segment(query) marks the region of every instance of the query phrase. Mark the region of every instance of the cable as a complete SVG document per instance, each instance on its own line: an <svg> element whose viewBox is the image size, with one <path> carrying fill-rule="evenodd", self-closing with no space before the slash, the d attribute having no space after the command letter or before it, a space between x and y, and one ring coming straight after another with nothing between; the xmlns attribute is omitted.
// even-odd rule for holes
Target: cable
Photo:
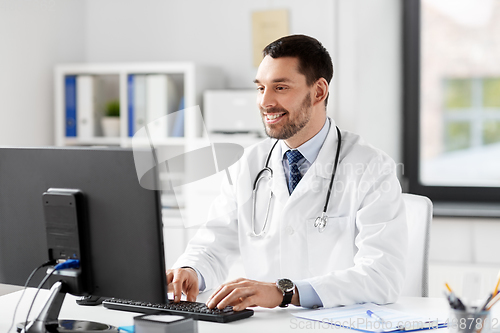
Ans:
<svg viewBox="0 0 500 333"><path fill-rule="evenodd" d="M49 274L47 274L37 287L37 290L34 296L26 317L25 321L24 330L26 333L26 330L30 313L35 302L37 296L39 292L48 279L52 276L54 272L64 269L73 268L79 268L80 262L79 260L71 259L69 259L64 262L57 265L54 268Z"/></svg>
<svg viewBox="0 0 500 333"><path fill-rule="evenodd" d="M11 324L7 331L7 333L9 333L12 328L13 328L17 311L22 299L29 284L34 275L42 268L48 266L53 265L57 262L54 260L50 260L41 265L33 270L29 276L24 286L24 288L14 310L14 314L13 315Z"/></svg>
<svg viewBox="0 0 500 333"><path fill-rule="evenodd" d="M31 311L37 296L40 290L46 282L52 275L56 270L54 268L50 273L45 276L44 278L40 283L37 288L37 290L34 296L25 319L24 332L26 332L27 325L28 321L29 315Z"/></svg>

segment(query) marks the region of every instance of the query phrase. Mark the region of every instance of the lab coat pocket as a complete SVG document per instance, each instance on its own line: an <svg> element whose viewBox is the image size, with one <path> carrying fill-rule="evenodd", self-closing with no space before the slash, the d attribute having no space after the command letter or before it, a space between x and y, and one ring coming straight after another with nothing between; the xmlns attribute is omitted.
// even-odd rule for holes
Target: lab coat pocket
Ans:
<svg viewBox="0 0 500 333"><path fill-rule="evenodd" d="M349 226L350 216L342 217L329 217L327 224L322 233L314 225L316 218L308 219L306 228L307 232L307 240L309 269L312 276L316 276L326 274L334 269L344 268L347 262L343 259L350 251L353 246L349 236Z"/></svg>

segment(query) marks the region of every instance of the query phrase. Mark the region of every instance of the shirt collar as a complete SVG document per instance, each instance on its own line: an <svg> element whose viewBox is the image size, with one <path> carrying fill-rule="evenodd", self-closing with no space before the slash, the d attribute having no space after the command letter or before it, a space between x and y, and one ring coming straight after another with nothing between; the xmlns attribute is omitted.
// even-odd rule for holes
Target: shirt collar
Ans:
<svg viewBox="0 0 500 333"><path fill-rule="evenodd" d="M304 143L296 149L305 157L308 162L312 164L316 159L327 136L329 131L331 120L327 117L324 125L320 131L313 137ZM287 146L284 140L280 140L280 145L283 159L286 152L292 148Z"/></svg>

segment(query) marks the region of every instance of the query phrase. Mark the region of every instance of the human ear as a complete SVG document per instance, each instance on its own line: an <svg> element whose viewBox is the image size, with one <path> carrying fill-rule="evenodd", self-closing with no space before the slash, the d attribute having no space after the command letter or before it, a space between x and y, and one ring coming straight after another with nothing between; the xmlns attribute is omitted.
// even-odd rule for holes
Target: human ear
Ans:
<svg viewBox="0 0 500 333"><path fill-rule="evenodd" d="M319 78L314 85L314 93L313 104L322 103L327 98L329 89L329 86L327 82L324 78Z"/></svg>

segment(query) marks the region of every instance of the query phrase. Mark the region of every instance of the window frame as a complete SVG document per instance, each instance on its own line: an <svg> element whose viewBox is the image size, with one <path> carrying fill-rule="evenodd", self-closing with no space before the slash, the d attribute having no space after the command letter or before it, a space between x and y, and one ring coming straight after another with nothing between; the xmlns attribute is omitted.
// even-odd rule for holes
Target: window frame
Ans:
<svg viewBox="0 0 500 333"><path fill-rule="evenodd" d="M438 186L423 185L420 180L420 105L420 44L421 0L402 0L403 38L403 135L403 146L404 176L407 181L408 192L429 197L435 203L484 203L488 204L495 203L500 204L500 187L492 187Z"/></svg>

